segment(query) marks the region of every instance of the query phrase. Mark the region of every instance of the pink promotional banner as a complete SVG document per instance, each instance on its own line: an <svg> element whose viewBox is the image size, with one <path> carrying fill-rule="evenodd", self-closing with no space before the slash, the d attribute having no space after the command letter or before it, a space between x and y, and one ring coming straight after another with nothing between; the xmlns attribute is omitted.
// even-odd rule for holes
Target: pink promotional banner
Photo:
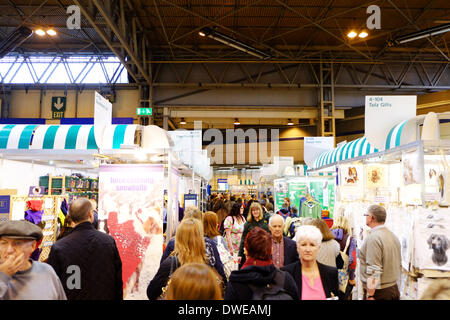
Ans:
<svg viewBox="0 0 450 320"><path fill-rule="evenodd" d="M124 298L136 300L147 299L146 288L158 269L163 247L163 220L164 168L160 165L142 165L138 164L128 165L110 165L100 166L99 177L99 218L101 226L105 225L105 232L109 233L115 240L122 262L122 274L124 286Z"/></svg>

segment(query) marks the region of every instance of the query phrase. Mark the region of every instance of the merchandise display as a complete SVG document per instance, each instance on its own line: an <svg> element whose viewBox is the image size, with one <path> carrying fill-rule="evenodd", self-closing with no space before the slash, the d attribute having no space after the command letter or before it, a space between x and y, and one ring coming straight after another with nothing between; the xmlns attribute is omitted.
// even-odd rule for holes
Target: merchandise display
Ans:
<svg viewBox="0 0 450 320"><path fill-rule="evenodd" d="M349 224L350 231L357 241L357 248L361 247L369 232L364 214L370 205L379 204L386 208L387 216L385 225L396 235L401 245L402 275L399 288L403 299L419 299L424 287L434 280L441 278L450 278L448 255L450 230L450 209L446 203L442 179L439 182L439 176L444 176L450 162L450 141L443 140L423 141L419 141L355 159L349 159L332 165L338 169L338 180L334 219L345 217ZM362 284L359 280L353 292L354 298L363 299ZM367 178L357 185L355 172Z"/></svg>

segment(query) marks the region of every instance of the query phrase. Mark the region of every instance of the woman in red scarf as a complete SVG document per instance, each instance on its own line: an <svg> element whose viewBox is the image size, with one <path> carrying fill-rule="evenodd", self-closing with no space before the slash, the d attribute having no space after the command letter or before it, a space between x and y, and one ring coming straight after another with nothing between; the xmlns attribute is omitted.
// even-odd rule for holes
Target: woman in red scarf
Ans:
<svg viewBox="0 0 450 320"><path fill-rule="evenodd" d="M275 286L282 283L283 299L296 300L299 299L297 287L294 280L290 274L276 268L273 264L271 259L272 249L272 239L271 234L259 227L254 227L247 235L244 242L244 250L247 258L241 269L232 271L226 288L224 300L254 300L262 291L269 286Z"/></svg>

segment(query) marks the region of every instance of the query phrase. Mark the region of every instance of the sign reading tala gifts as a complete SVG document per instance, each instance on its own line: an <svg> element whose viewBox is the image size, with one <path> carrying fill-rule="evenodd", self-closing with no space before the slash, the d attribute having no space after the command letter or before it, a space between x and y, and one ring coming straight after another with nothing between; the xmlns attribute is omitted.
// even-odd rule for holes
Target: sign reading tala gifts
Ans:
<svg viewBox="0 0 450 320"><path fill-rule="evenodd" d="M123 165L119 164L100 166L99 174L99 221L107 220L107 228L110 234L115 240L122 262L122 273L125 299L147 299L146 290L149 283L159 268L159 262L162 255L163 239L163 220L164 168L160 165Z"/></svg>
<svg viewBox="0 0 450 320"><path fill-rule="evenodd" d="M386 146L386 140L391 129L402 121L407 120L416 116L417 100L417 96L404 96L397 95L393 96L366 96L365 103L365 136L372 146L380 150L384 150Z"/></svg>

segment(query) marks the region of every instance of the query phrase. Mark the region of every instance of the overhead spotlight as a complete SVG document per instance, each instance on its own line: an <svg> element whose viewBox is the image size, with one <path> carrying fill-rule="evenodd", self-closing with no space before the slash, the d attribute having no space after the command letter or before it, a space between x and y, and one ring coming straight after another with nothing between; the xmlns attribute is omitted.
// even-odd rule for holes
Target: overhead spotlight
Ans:
<svg viewBox="0 0 450 320"><path fill-rule="evenodd" d="M41 37L46 35L46 32L42 29L38 29L34 31L36 32L35 33L39 36L41 36Z"/></svg>
<svg viewBox="0 0 450 320"><path fill-rule="evenodd" d="M359 33L358 37L361 38L366 38L368 35L369 34L365 31L363 31Z"/></svg>
<svg viewBox="0 0 450 320"><path fill-rule="evenodd" d="M238 119L239 118L235 118L234 125L240 125L240 123Z"/></svg>
<svg viewBox="0 0 450 320"><path fill-rule="evenodd" d="M203 37L207 35L206 34L203 29L199 31L199 35Z"/></svg>
<svg viewBox="0 0 450 320"><path fill-rule="evenodd" d="M56 32L54 29L51 28L47 30L46 33L51 36L56 36L57 33Z"/></svg>
<svg viewBox="0 0 450 320"><path fill-rule="evenodd" d="M183 118L181 118L180 124L183 125L187 124L186 123L185 119Z"/></svg>
<svg viewBox="0 0 450 320"><path fill-rule="evenodd" d="M288 119L288 121L287 125L291 126L294 125L294 124L291 119Z"/></svg>
<svg viewBox="0 0 450 320"><path fill-rule="evenodd" d="M347 37L352 39L356 37L358 34L354 31L353 30L351 31L347 34Z"/></svg>

